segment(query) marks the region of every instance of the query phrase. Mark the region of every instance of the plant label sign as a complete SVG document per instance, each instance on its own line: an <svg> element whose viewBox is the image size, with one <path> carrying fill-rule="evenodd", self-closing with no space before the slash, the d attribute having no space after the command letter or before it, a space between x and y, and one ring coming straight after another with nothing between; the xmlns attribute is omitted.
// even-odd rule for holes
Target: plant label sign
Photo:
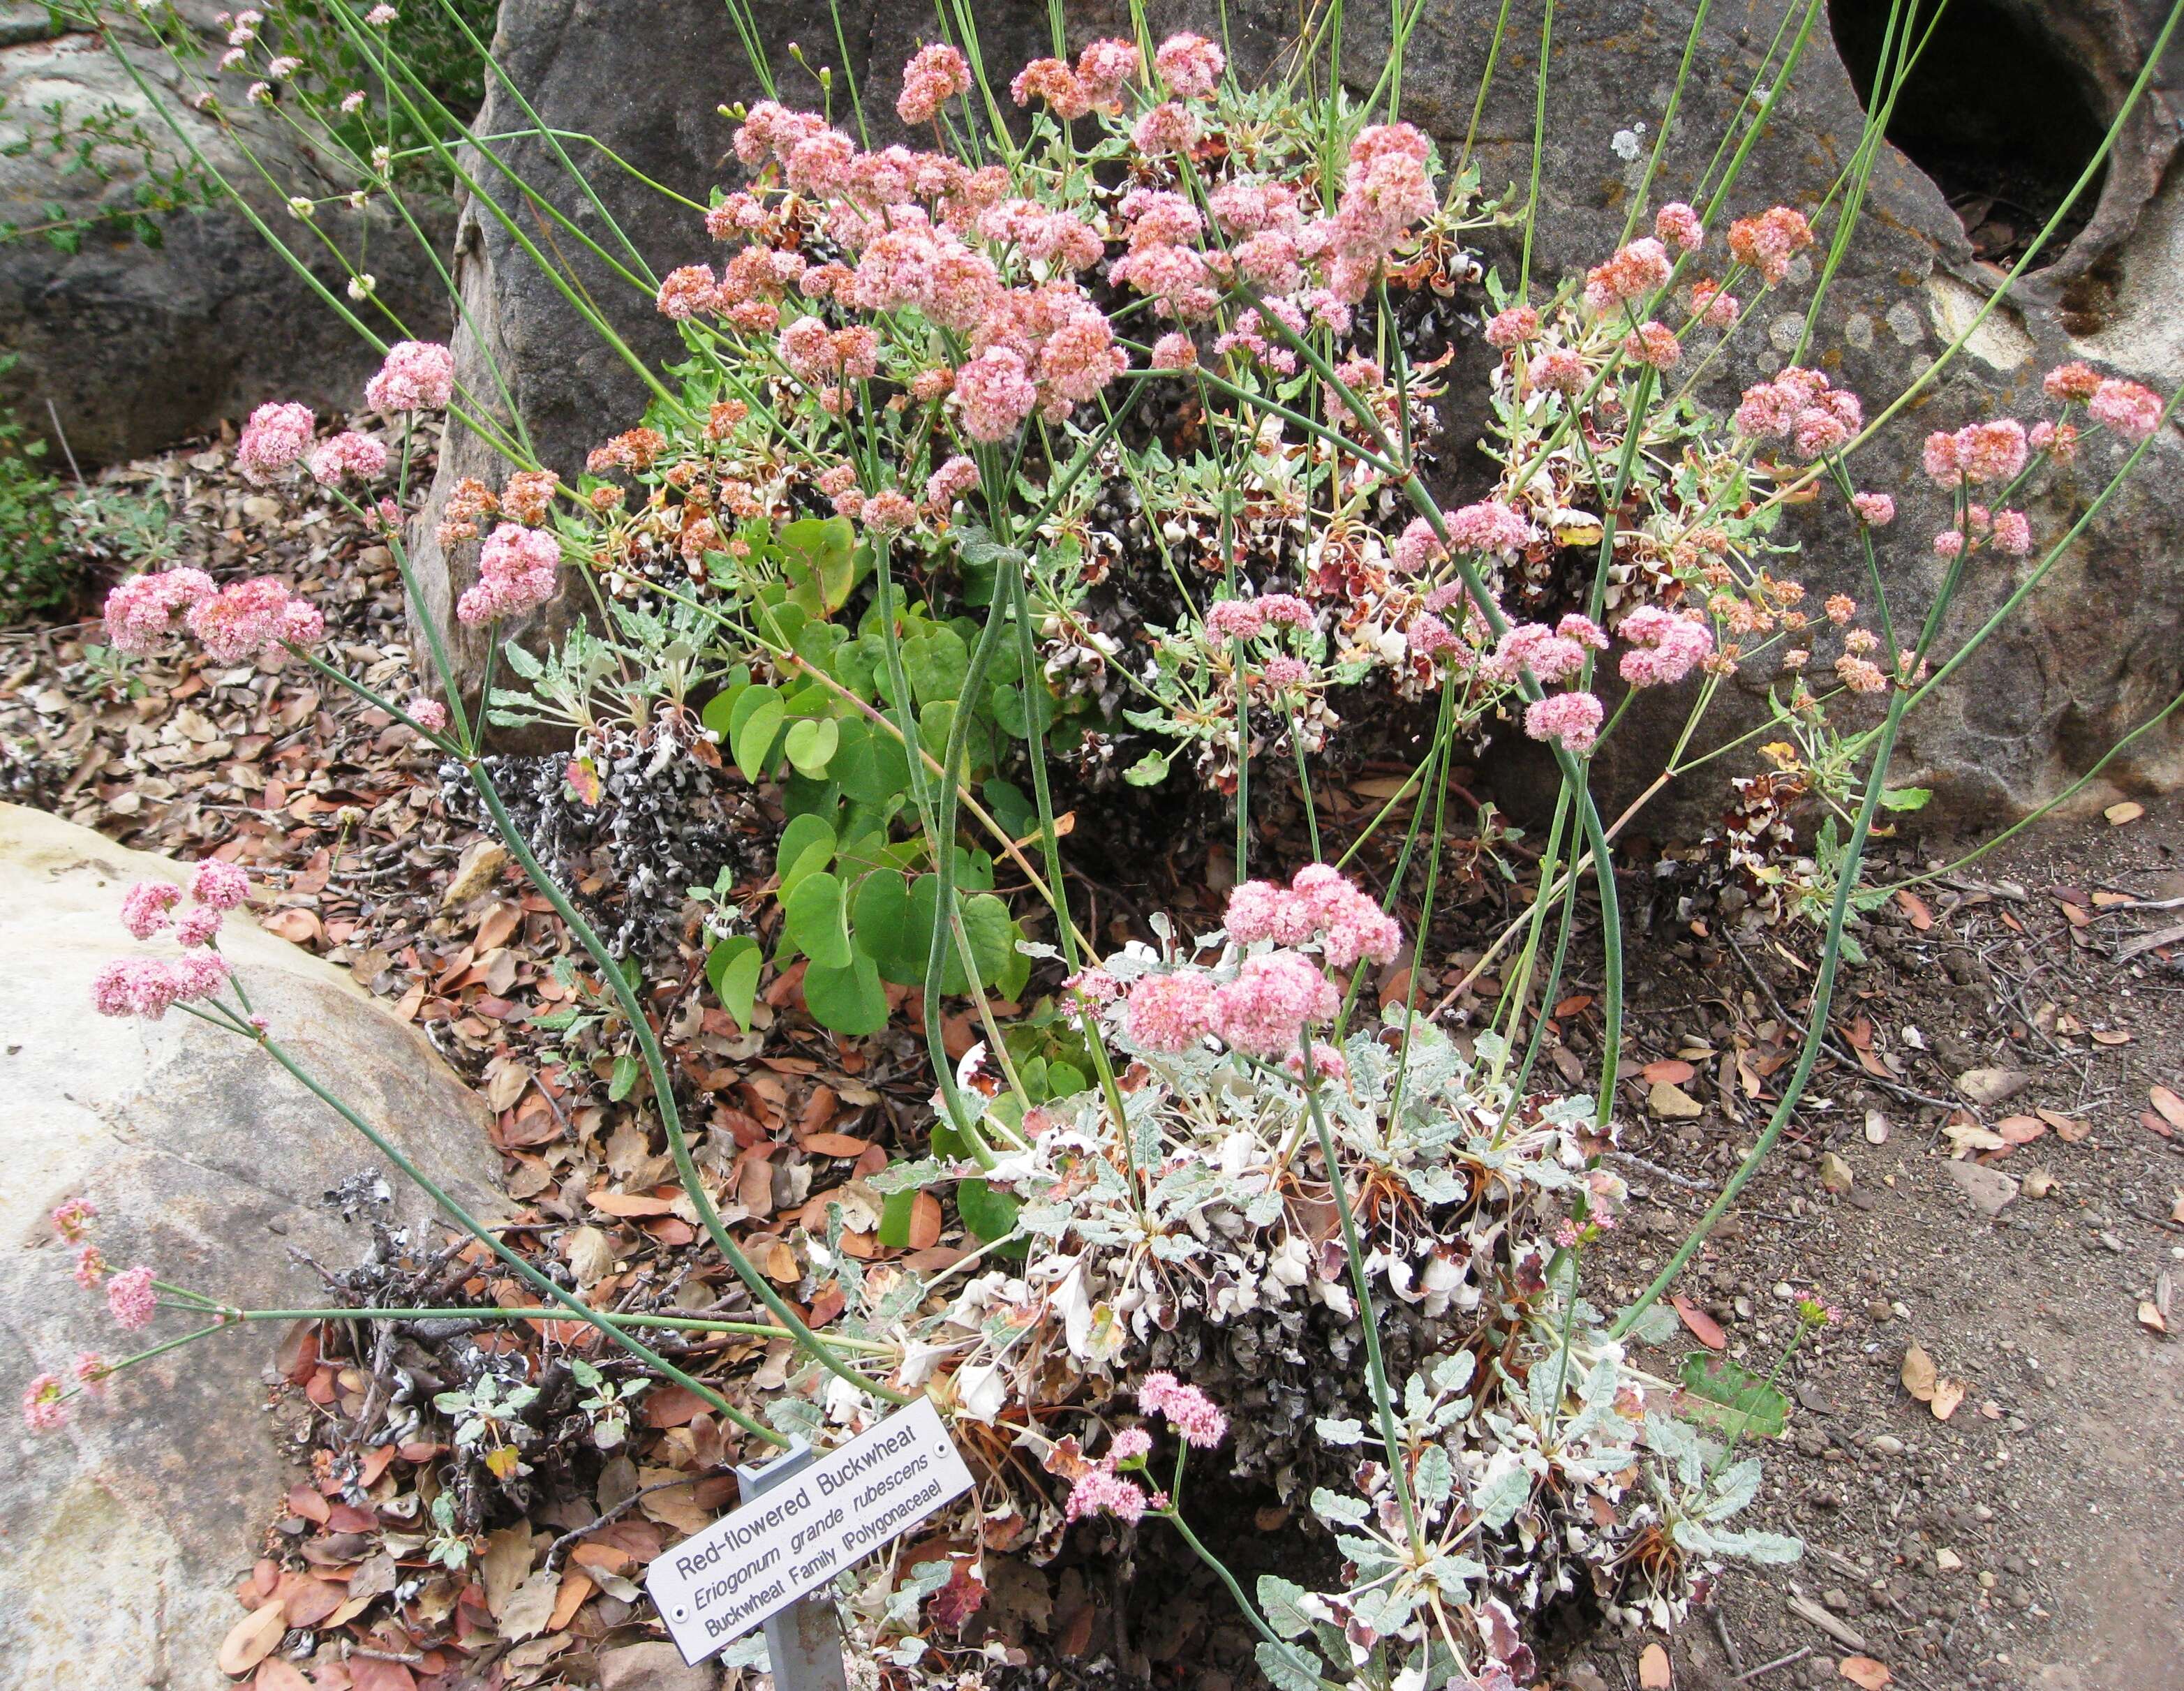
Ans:
<svg viewBox="0 0 2184 1691"><path fill-rule="evenodd" d="M972 1487L972 1478L929 1400L922 1399L655 1559L644 1583L682 1656L694 1666L921 1521Z"/></svg>

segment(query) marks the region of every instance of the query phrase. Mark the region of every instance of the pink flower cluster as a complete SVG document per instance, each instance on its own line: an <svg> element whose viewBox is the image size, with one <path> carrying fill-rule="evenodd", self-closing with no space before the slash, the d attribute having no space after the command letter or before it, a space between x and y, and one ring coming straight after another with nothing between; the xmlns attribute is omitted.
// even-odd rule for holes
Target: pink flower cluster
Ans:
<svg viewBox="0 0 2184 1691"><path fill-rule="evenodd" d="M2029 445L2025 426L2014 420L2004 419L1965 426L1954 432L1937 431L1928 435L1921 458L1925 474L1938 485L1951 489L1962 484L2011 481L2022 470L2028 459Z"/></svg>
<svg viewBox="0 0 2184 1691"><path fill-rule="evenodd" d="M2142 440L2149 437L2159 426L2164 407L2159 395L2139 383L2114 378L2101 381L2087 403L2089 415L2127 439Z"/></svg>
<svg viewBox="0 0 2184 1691"><path fill-rule="evenodd" d="M1536 338L1540 329L1540 317L1536 309L1527 304L1504 309L1489 320L1485 330L1485 338L1494 347L1507 348Z"/></svg>
<svg viewBox="0 0 2184 1691"><path fill-rule="evenodd" d="M1688 203L1672 202L1662 206L1656 213L1655 227L1657 236L1662 242L1687 253L1696 250L1704 244L1705 231L1699 215Z"/></svg>
<svg viewBox="0 0 2184 1691"><path fill-rule="evenodd" d="M1588 270L1584 292L1585 303L1596 313L1603 314L1641 299L1667 285L1673 269L1661 241L1645 236L1616 251L1608 259Z"/></svg>
<svg viewBox="0 0 2184 1691"><path fill-rule="evenodd" d="M1167 38L1155 51L1155 70L1169 92L1180 99L1202 97L1213 92L1226 66L1223 51L1212 41L1196 34L1179 33Z"/></svg>
<svg viewBox="0 0 2184 1691"><path fill-rule="evenodd" d="M1731 224L1727 239L1731 258L1758 270L1769 286L1782 282L1795 254L1813 244L1814 236L1806 215L1792 209L1778 205L1756 217L1737 220Z"/></svg>
<svg viewBox="0 0 2184 1691"><path fill-rule="evenodd" d="M324 623L320 613L308 602L294 596L284 583L267 576L230 584L211 596L199 598L187 612L187 624L215 662L233 665L258 655L277 660L285 657L289 648L315 645L324 637Z"/></svg>
<svg viewBox="0 0 2184 1691"><path fill-rule="evenodd" d="M117 1321L126 1330L140 1330L149 1325L156 1312L157 1299L153 1271L148 1266L136 1266L114 1276L108 1286L108 1307Z"/></svg>
<svg viewBox="0 0 2184 1691"><path fill-rule="evenodd" d="M1527 670L1543 685L1565 680L1577 674L1583 667L1586 647L1600 649L1606 644L1596 626L1583 617L1566 617L1557 628L1537 623L1514 624L1506 629L1494 652L1479 665L1480 672L1489 679L1507 684L1515 681Z"/></svg>
<svg viewBox="0 0 2184 1691"><path fill-rule="evenodd" d="M1211 1035L1242 1054L1276 1060L1300 1044L1307 1025L1331 1021L1340 1007L1340 993L1315 965L1295 951L1278 950L1246 958L1233 977L1218 984L1208 971L1187 967L1142 976L1133 985L1124 1006L1125 1025L1132 1038L1145 1049L1173 1053L1191 1049Z"/></svg>
<svg viewBox="0 0 2184 1691"><path fill-rule="evenodd" d="M389 459L385 445L370 437L350 431L338 435L315 448L309 455L309 470L314 479L322 485L335 485L348 478L366 482L376 479L384 472Z"/></svg>
<svg viewBox="0 0 2184 1691"><path fill-rule="evenodd" d="M972 85L970 69L962 53L951 45L936 44L921 47L906 64L903 74L903 86L897 102L897 114L905 125L921 125L933 121L944 102L967 92Z"/></svg>
<svg viewBox="0 0 2184 1691"><path fill-rule="evenodd" d="M1268 881L1246 881L1230 892L1224 923L1229 939L1244 946L1270 938L1283 946L1303 945L1318 939L1330 965L1346 970L1363 959L1383 964L1392 960L1403 943L1401 926L1366 894L1331 865L1314 863L1299 871L1287 889Z"/></svg>
<svg viewBox="0 0 2184 1691"><path fill-rule="evenodd" d="M1072 1522L1093 1515L1107 1514L1132 1525L1141 1520L1151 1501L1141 1486L1117 1474L1110 1459L1091 1465L1073 1483L1065 1505L1065 1520Z"/></svg>
<svg viewBox="0 0 2184 1691"><path fill-rule="evenodd" d="M256 409L243 426L235 454L236 464L244 478L254 485L265 485L304 458L312 442L315 420L309 407L298 403L269 403Z"/></svg>
<svg viewBox="0 0 2184 1691"><path fill-rule="evenodd" d="M1200 1449L1215 1449L1227 1435L1228 1419L1201 1389L1178 1382L1173 1374L1163 1371L1147 1375L1136 1393L1142 1411L1164 1416L1189 1445Z"/></svg>
<svg viewBox="0 0 2184 1691"><path fill-rule="evenodd" d="M193 950L175 960L141 959L119 960L106 965L93 981L92 1004L99 1014L110 1016L134 1015L157 1021L175 1004L216 994L230 976L227 963L216 951Z"/></svg>
<svg viewBox="0 0 2184 1691"><path fill-rule="evenodd" d="M1791 367L1768 382L1747 388L1733 419L1736 428L1754 439L1787 437L1797 455L1808 460L1843 447L1863 422L1862 406L1855 394L1846 389L1833 389L1826 375L1814 370Z"/></svg>
<svg viewBox="0 0 2184 1691"><path fill-rule="evenodd" d="M1589 753L1596 743L1605 714L1598 698L1588 692L1568 692L1544 698L1528 705L1524 720L1525 731L1531 738L1559 743L1568 751L1580 757Z"/></svg>
<svg viewBox="0 0 2184 1691"><path fill-rule="evenodd" d="M1449 542L1458 551L1481 554L1518 551L1536 538L1531 525L1513 508L1491 499L1462 507L1446 519Z"/></svg>
<svg viewBox="0 0 2184 1691"><path fill-rule="evenodd" d="M98 1209L90 1200L75 1197L64 1201L50 1212L49 1221L63 1241L73 1243L81 1243L86 1236L87 1224L98 1216Z"/></svg>
<svg viewBox="0 0 2184 1691"><path fill-rule="evenodd" d="M448 348L437 343L407 341L396 343L388 349L381 369L365 385L366 403L382 412L412 412L444 409L451 399L454 383L454 359Z"/></svg>
<svg viewBox="0 0 2184 1691"><path fill-rule="evenodd" d="M1094 42L1083 51L1074 69L1065 60L1050 58L1031 61L1011 83L1011 97L1018 106L1028 105L1034 98L1043 99L1057 117L1069 122L1088 116L1095 109L1118 110L1123 83L1142 70L1142 56L1134 42L1110 38Z"/></svg>
<svg viewBox="0 0 2184 1691"><path fill-rule="evenodd" d="M216 662L235 664L255 654L285 658L288 647L313 645L324 637L323 620L319 612L272 577L258 577L220 589L203 570L185 568L125 579L109 593L103 614L109 642L118 650L135 654L148 653L170 631L177 612Z"/></svg>
<svg viewBox="0 0 2184 1691"><path fill-rule="evenodd" d="M1316 620L1310 604L1293 594L1271 593L1252 599L1226 599L1217 601L1207 609L1203 624L1208 634L1218 638L1252 639L1272 629L1286 626L1309 630Z"/></svg>
<svg viewBox="0 0 2184 1691"><path fill-rule="evenodd" d="M120 651L138 656L150 652L171 632L174 616L217 592L214 580L203 570L187 566L162 572L139 575L123 581L110 592L103 609L104 628L109 645Z"/></svg>
<svg viewBox="0 0 2184 1691"><path fill-rule="evenodd" d="M1677 615L1653 604L1635 608L1619 624L1616 632L1631 644L1620 660L1620 674L1628 685L1641 687L1678 683L1713 654L1713 637L1705 622Z"/></svg>
<svg viewBox="0 0 2184 1691"><path fill-rule="evenodd" d="M474 626L525 612L552 598L557 591L560 554L559 542L551 532L503 522L488 538L481 550L478 579L459 598L456 615L464 624Z"/></svg>
<svg viewBox="0 0 2184 1691"><path fill-rule="evenodd" d="M27 1429L35 1433L52 1432L66 1424L65 1388L59 1377L47 1371L34 1377L26 1387L22 1398L23 1417Z"/></svg>

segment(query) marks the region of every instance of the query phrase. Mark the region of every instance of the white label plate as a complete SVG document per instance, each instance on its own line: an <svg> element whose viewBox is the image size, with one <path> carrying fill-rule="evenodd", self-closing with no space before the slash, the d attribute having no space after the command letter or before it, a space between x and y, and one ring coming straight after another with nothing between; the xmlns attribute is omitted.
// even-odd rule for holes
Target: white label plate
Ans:
<svg viewBox="0 0 2184 1691"><path fill-rule="evenodd" d="M921 1399L652 1561L644 1583L682 1655L694 1666L970 1490L973 1480L928 1399Z"/></svg>

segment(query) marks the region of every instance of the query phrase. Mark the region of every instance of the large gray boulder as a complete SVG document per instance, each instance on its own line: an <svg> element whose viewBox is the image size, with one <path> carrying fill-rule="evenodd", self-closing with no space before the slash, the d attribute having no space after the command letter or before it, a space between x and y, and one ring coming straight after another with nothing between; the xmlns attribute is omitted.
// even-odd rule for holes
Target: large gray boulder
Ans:
<svg viewBox="0 0 2184 1691"><path fill-rule="evenodd" d="M93 1236L113 1267L152 1264L164 1278L247 1308L317 1307L326 1293L293 1251L336 1268L356 1261L370 1240L326 1200L331 1189L387 1176L393 1198L359 1210L429 1247L443 1238L426 1204L359 1135L250 1044L175 1012L156 1024L103 1019L90 1010L91 980L107 959L136 948L117 920L123 889L139 878L187 879L189 865L119 848L96 834L38 811L0 804L0 1118L9 1172L0 1186L0 1369L10 1411L29 1379L90 1350L114 1359L189 1330L188 1318L166 1310L144 1332L125 1332L70 1275L72 1257L46 1218L64 1199L87 1198L100 1211ZM0 1688L77 1685L126 1691L205 1691L231 1683L214 1666L221 1639L245 1613L233 1596L293 1475L265 1410L265 1377L282 1326L265 1322L211 1338L114 1378L103 1404L78 1399L64 1429L32 1438L16 1423L0 1494ZM476 1214L504 1215L484 1110L424 1043L339 971L234 914L221 945L278 1038Z"/></svg>
<svg viewBox="0 0 2184 1691"><path fill-rule="evenodd" d="M2172 435L2081 539L2011 626L1914 720L1897 770L1938 789L1932 815L1977 823L2021 815L2064 789L2114 743L2184 689L2184 576L2172 564L2184 531L2184 449ZM1925 430L2036 409L2042 371L2075 355L2169 390L2184 380L2175 281L2184 251L2184 173L2168 170L2178 129L2165 71L2121 136L2090 218L2054 263L2027 278L1886 438L1861 457L1861 480L1906 508L1883 556L1899 620L1922 614L1938 579L1925 544L1939 507L1915 476ZM2123 98L2164 14L2148 0L1958 0L1934 62L1956 76L1907 102L1899 127L2003 252L2010 200L2071 178ZM733 165L721 103L752 93L736 31L711 0L673 0L644 33L588 29L596 0L533 0L503 9L498 51L549 122L599 136L648 173L696 200ZM1685 48L1691 8L1585 0L1556 8L1535 278L1552 281L1596 261L1614 244ZM1889 147L1875 172L1859 236L1819 311L1810 358L1879 404L1899 392L1994 292L2002 271L1976 250L1948 194L1908 156ZM459 275L476 336L458 332L461 375L482 387L490 347L543 460L567 476L590 446L638 420L645 391L489 217L466 209ZM1724 212L1735 216L1781 200L1814 209L1855 148L1864 115L1852 64L1870 53L1871 6L1836 0L1840 50L1823 14ZM1652 197L1697 199L1719 139L1780 69L1768 58L1791 0L1711 11ZM1434 130L1452 155L1468 128L1498 10L1490 0L1423 8L1402 77L1402 115ZM1528 178L1538 34L1529 19L1505 38L1474 153L1490 186ZM689 213L602 171L590 173L655 271L703 259L709 248ZM900 66L925 20L881 14L848 42L848 55L883 139ZM1749 325L1722 367L1725 392L1779 366L1802 330L1812 270L1801 264L1771 320ZM1869 600L1860 557L1840 518L1814 509L1795 518L1814 599L1839 588ZM1602 759L1610 798L1634 792L1659 772L1674 725L1666 707L1636 714ZM2184 726L2140 740L2086 798L2184 780ZM1045 49L1045 8L1010 3L980 14L986 65L999 73ZM1491 474L1476 454L1475 357L1452 371L1450 492L1462 496ZM817 63L840 60L823 8L779 4L756 12L777 60L794 40ZM675 357L678 345L640 290L595 292L638 355ZM1263 63L1290 24L1287 8L1244 0L1226 18L1238 58ZM2058 536L2098 488L2104 455L2067 475L2032 509L2037 533ZM1369 86L1386 60L1385 18L1349 17L1349 80ZM1969 633L2015 584L2012 567L1989 563L1961 598L1952 634ZM1719 804L1719 765L1704 781L1656 804L1654 826L1691 830ZM490 448L457 434L442 457L437 500L457 477L501 472ZM1724 736L1757 720L1771 675L1752 666L1721 714ZM431 545L429 519L419 540L425 577L443 606L468 578ZM1072 6L1071 31L1078 39L1127 26L1120 7ZM1213 23L1210 8L1159 7L1157 28ZM482 645L465 639L456 661L473 686L482 670ZM1528 776L1521 748L1498 772L1520 793ZM552 634L571 602L547 609L531 633Z"/></svg>
<svg viewBox="0 0 2184 1691"><path fill-rule="evenodd" d="M95 224L72 252L30 232L0 243L0 347L20 355L0 391L37 433L59 435L86 468L160 449L241 417L267 398L300 399L321 409L354 410L378 356L230 202L221 201L159 218L160 245L148 245L113 222ZM61 29L46 6L0 4L0 220L29 229L140 204L137 196L189 164L189 148L170 127L169 116L337 298L347 274L284 209L288 193L326 197L350 188L267 113L244 102L244 75L214 76L234 127L191 109L185 76L149 42L122 36L111 48L97 36ZM381 206L360 213L328 204L317 220L343 252L366 252L381 299L421 337L442 338L451 317L443 286L397 219ZM453 210L446 203L418 199L412 210L437 244L444 244ZM71 168L80 146L88 136L94 169ZM213 8L192 3L185 14L209 27ZM58 143L50 108L59 107L70 133ZM131 65L159 96L155 105L129 73ZM264 182L246 146L280 186Z"/></svg>

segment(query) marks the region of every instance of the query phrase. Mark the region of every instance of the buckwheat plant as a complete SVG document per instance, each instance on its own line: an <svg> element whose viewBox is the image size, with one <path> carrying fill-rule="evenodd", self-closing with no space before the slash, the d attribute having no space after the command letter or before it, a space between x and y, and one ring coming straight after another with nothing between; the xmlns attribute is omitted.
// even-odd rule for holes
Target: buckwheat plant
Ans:
<svg viewBox="0 0 2184 1691"><path fill-rule="evenodd" d="M400 567L434 676L432 698L378 699L316 648L317 620L276 581L225 583L176 570L124 583L108 606L109 640L125 653L184 632L231 659L262 652L356 689L438 748L597 968L710 1246L769 1318L737 1323L588 1307L433 1190L543 1300L538 1309L253 1311L157 1282L149 1268L114 1277L116 1313L139 1326L164 1304L209 1331L293 1315L569 1315L754 1438L853 1428L919 1393L950 1415L983 1482L975 1506L1035 1522L1040 1555L1081 1532L1172 1526L1220 1575L1261 1639L1259 1660L1287 1688L1505 1688L1533 1677L1529 1618L1581 1585L1612 1615L1665 1624L1723 1557L1781 1560L1792 1543L1726 1524L1752 1499L1756 1460L1732 1458L1770 1385L1741 1397L1725 1444L1685 1423L1692 1393L1645 1374L1633 1337L1662 1337L1660 1297L1766 1157L1801 1100L1821 1049L1875 823L1923 796L1890 785L1904 718L2004 624L2137 466L2176 404L2119 375L2067 364L2047 375L2042 415L1934 419L1919 489L1869 487L1859 449L1918 401L2006 295L1885 403L1846 390L1803 337L1786 363L1750 369L1736 331L1794 309L1811 324L1855 235L1885 126L1916 53L1909 8L1895 7L1869 117L1836 175L1795 205L1757 203L1739 186L1817 8L1774 51L1687 203L1652 196L1680 78L1618 241L1560 285L1533 273L1539 179L1547 154L1542 70L1529 183L1500 193L1401 114L1401 63L1418 8L1395 0L1385 67L1345 81L1341 5L1315 13L1296 49L1247 78L1216 39L1156 34L1134 4L1126 33L1072 43L1058 8L1050 56L989 75L969 10L944 3L889 97L911 142L868 139L870 114L795 50L796 84L816 69L818 110L777 81L755 19L731 12L765 97L733 108L733 165L686 219L689 250L647 254L606 214L584 172L634 170L588 138L549 128L488 59L496 105L519 126L480 134L437 103L377 14L324 4L362 76L340 103L343 125L259 73L277 112L386 198L399 164L425 160L469 194L650 398L641 416L602 420L601 439L569 480L532 453L494 353L456 298L463 358L397 323L303 201L300 231L259 226L300 265L308 247L336 251L349 286L324 293L387 356L365 398L378 422L342 432L272 404L251 420L237 457L254 479L332 500L376 526ZM826 1204L805 1294L838 1286L847 1307L822 1339L744 1256L693 1156L644 989L539 855L497 787L487 753L494 727L552 724L572 736L571 787L640 759L731 765L782 818L776 876L730 915L723 883L704 899L712 993L746 1022L771 935L777 961L800 953L805 1007L846 1036L887 1025L889 987L920 989L934 1092L927 1150ZM1808 921L1819 963L1778 1101L1736 1173L1637 1299L1612 1313L1583 1294L1588 1250L1613 1223L1626 921L1616 881L1618 837L1670 784L1719 774L1729 817L1711 843L1765 916ZM1185 941L1164 915L1146 941L1094 943L1068 883L1057 779L1084 808L1116 782L1209 793L1233 810L1233 888L1220 926ZM1558 785L1528 901L1467 975L1502 985L1484 1025L1458 1033L1425 1000L1458 768L1485 741L1522 737L1552 759ZM243 998L196 909L147 893L131 917L181 956L120 965L101 982L102 1009L180 1010L263 1047L411 1176L385 1139L304 1073ZM1185 1452L1301 1490L1340 1576L1316 1589L1269 1578L1246 1593L1185 1508ZM975 1684L996 1646L950 1644L935 1565L860 1574L850 1612L861 1647L908 1683ZM502 457L438 500L435 540L462 585L451 609L492 637L482 683L452 662L413 559L415 423L471 431ZM644 1344L649 1327L783 1335L809 1360L764 1409L687 1375ZM1599 914L1597 1073L1582 1088L1538 1064L1589 887ZM1433 455L1456 353L1475 337L1488 365L1491 487L1467 502ZM1279 1422L1187 1373L1249 1329L1270 1367L1326 1374L1325 1408ZM1390 720L1419 724L1407 775L1362 824L1321 814L1313 762L1389 745ZM1814 604L1801 581L1797 510L1827 501L1846 515L1869 589ZM1669 726L1672 751L1619 814L1603 815L1592 770L1634 713ZM633 352L566 252L677 327L681 356L664 370ZM923 1201L944 1200L967 1253L922 1271L872 1248ZM1292 873L1262 858L1268 788L1302 803L1312 861ZM2039 535L2030 496L2059 464L2098 484L2067 531ZM2078 187L2020 259L2013 282L2093 181L2175 27L2174 14ZM32 1382L26 1419L50 1426L114 1366ZM1979 626L1953 617L1966 581L2006 573L2014 583ZM1882 563L1897 548L1925 553L1930 595L1914 606ZM1740 679L1768 698L1766 714L1702 734ZM513 637L549 601L576 626L545 648ZM983 1037L951 1057L943 1005L958 996ZM563 174L530 181L507 143L537 142ZM241 43L234 77L284 49L266 31ZM1179 1441L1164 1485L1151 1479L1156 1419Z"/></svg>

